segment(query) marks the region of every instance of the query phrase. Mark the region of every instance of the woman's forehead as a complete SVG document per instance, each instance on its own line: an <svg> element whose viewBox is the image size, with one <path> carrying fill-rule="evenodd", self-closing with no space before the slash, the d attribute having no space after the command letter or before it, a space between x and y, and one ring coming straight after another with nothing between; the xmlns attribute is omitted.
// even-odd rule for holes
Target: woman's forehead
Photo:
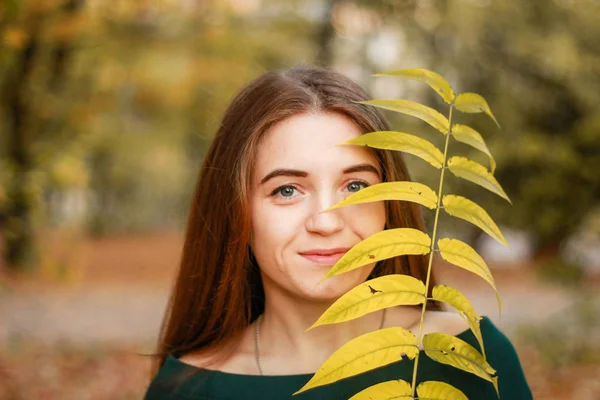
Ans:
<svg viewBox="0 0 600 400"><path fill-rule="evenodd" d="M319 114L304 114L291 117L277 124L264 134L258 148L256 164L256 173L261 174L268 173L270 169L279 168L291 168L305 170L337 169L342 170L352 165L367 162L376 164L377 157L372 149L361 146L340 144L362 134L360 128L350 119L342 114L334 113L323 113Z"/></svg>

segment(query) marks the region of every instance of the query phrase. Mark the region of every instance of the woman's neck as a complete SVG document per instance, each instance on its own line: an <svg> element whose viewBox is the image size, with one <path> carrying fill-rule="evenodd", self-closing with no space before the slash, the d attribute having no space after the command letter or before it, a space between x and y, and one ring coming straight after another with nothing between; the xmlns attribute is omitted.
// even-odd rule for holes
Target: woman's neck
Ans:
<svg viewBox="0 0 600 400"><path fill-rule="evenodd" d="M349 341L363 334L379 329L381 325L383 310L371 313L350 321L329 325L322 325L305 332L323 313L333 303L301 302L279 296L276 298L266 299L265 311L259 322L260 353L261 363L266 372L275 372L282 362L288 363L283 368L289 369L290 360L294 360L294 369L308 373L313 372L338 349Z"/></svg>

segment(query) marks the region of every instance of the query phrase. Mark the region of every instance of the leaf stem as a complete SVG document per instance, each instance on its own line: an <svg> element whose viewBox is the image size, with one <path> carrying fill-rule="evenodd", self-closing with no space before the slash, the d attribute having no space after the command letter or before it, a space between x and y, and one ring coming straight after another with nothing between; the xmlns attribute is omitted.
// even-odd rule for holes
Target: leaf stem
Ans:
<svg viewBox="0 0 600 400"><path fill-rule="evenodd" d="M443 164L444 168L441 169L440 181L439 184L436 211L432 236L431 241L430 254L425 285L425 297L429 291L429 289L433 258L440 210L441 206L444 175L446 168L446 162L448 153L449 141L452 130L452 119L454 104L454 102L451 102L449 110L449 115L448 119L449 123L449 127L445 143ZM427 299L423 304L422 307L417 338L417 346L419 346L422 341L423 325L427 303ZM412 397L415 399L417 374L420 352L419 350L415 358L412 379Z"/></svg>

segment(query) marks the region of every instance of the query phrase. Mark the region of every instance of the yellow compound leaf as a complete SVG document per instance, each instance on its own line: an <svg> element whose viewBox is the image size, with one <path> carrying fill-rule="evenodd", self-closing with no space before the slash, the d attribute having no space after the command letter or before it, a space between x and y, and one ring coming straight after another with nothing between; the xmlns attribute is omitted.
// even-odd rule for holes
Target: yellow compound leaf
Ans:
<svg viewBox="0 0 600 400"><path fill-rule="evenodd" d="M453 174L458 177L470 181L496 194L505 199L512 204L511 201L495 178L483 165L464 157L455 156L450 158L448 161L448 167Z"/></svg>
<svg viewBox="0 0 600 400"><path fill-rule="evenodd" d="M418 68L411 68L407 69L403 69L379 74L375 74L375 76L398 76L422 82L428 85L439 94L446 103L450 104L455 99L455 94L451 86L445 78L434 72L426 69Z"/></svg>
<svg viewBox="0 0 600 400"><path fill-rule="evenodd" d="M426 355L435 361L452 366L456 368L476 375L494 384L497 390L497 382L493 379L496 372L476 349L466 342L454 336L444 333L429 333L423 337L423 345Z"/></svg>
<svg viewBox="0 0 600 400"><path fill-rule="evenodd" d="M434 145L430 142L417 136L412 135L400 132L390 131L378 131L364 134L340 144L360 145L374 148L390 150L401 151L414 155L426 161L436 168L441 168L444 158L443 153Z"/></svg>
<svg viewBox="0 0 600 400"><path fill-rule="evenodd" d="M413 399L411 385L406 381L398 379L379 383L369 387L363 390L350 398L349 400L377 400L408 399Z"/></svg>
<svg viewBox="0 0 600 400"><path fill-rule="evenodd" d="M485 360L485 351L483 339L480 327L480 320L482 319L477 313L469 300L458 290L449 286L443 285L436 285L432 292L432 297L436 300L444 302L453 306L466 321L467 321L470 328L477 340L480 346L482 354Z"/></svg>
<svg viewBox="0 0 600 400"><path fill-rule="evenodd" d="M482 112L489 116L496 124L499 128L500 126L498 122L492 112L487 102L481 95L474 93L462 93L457 95L455 99L454 106L460 111L467 113L480 113Z"/></svg>
<svg viewBox="0 0 600 400"><path fill-rule="evenodd" d="M430 252L431 240L428 234L416 229L410 228L396 228L378 232L365 239L353 247L335 263L320 282L329 277L344 273L368 264L402 255L416 255L427 254Z"/></svg>
<svg viewBox="0 0 600 400"><path fill-rule="evenodd" d="M415 335L409 331L400 327L389 327L362 335L346 343L330 357L325 362L307 383L294 394L300 393L312 388L332 383L342 379L363 373L401 360L404 354L410 359L415 358L418 352Z"/></svg>
<svg viewBox="0 0 600 400"><path fill-rule="evenodd" d="M429 107L423 105L419 103L408 100L403 100L396 99L392 100L379 100L361 101L360 103L374 106L408 115L421 119L444 134L447 134L449 130L449 122L447 118L437 111Z"/></svg>
<svg viewBox="0 0 600 400"><path fill-rule="evenodd" d="M358 318L366 314L389 307L401 305L411 305L422 304L426 297L425 285L422 281L410 276L401 274L390 274L363 282L343 295L330 306L309 329L322 325L338 323Z"/></svg>
<svg viewBox="0 0 600 400"><path fill-rule="evenodd" d="M490 168L492 175L495 171L496 167L496 163L489 150L484 140L479 132L470 127L466 125L458 124L454 124L452 127L452 134L455 138L455 139L472 147L488 155L490 164Z"/></svg>
<svg viewBox="0 0 600 400"><path fill-rule="evenodd" d="M327 212L334 209L353 204L358 204L386 200L400 200L418 203L428 208L432 209L436 207L438 198L435 192L427 186L420 183L405 181L399 182L386 182L373 185L360 190L350 195L340 202L333 206L322 212Z"/></svg>
<svg viewBox="0 0 600 400"><path fill-rule="evenodd" d="M472 223L480 228L499 242L507 247L509 247L505 239L500 230L492 219L484 209L472 201L462 196L447 195L442 198L445 211L450 215L460 218Z"/></svg>
<svg viewBox="0 0 600 400"><path fill-rule="evenodd" d="M468 400L467 396L461 391L449 384L437 381L427 381L421 383L416 390L419 399L436 400Z"/></svg>
<svg viewBox="0 0 600 400"><path fill-rule="evenodd" d="M494 290L496 294L499 309L501 309L501 303L494 279L490 270L483 258L469 245L457 239L443 238L437 241L438 249L439 247L441 257L446 261L450 263L473 273L485 280Z"/></svg>

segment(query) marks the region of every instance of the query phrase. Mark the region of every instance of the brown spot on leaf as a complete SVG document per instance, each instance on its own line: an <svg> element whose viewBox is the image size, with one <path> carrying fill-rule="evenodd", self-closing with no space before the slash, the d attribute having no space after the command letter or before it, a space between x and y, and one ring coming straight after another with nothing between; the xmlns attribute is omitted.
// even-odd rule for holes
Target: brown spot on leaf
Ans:
<svg viewBox="0 0 600 400"><path fill-rule="evenodd" d="M370 289L372 294L374 294L378 292L382 292L383 291L377 290L373 288L369 285L368 284L369 289Z"/></svg>

